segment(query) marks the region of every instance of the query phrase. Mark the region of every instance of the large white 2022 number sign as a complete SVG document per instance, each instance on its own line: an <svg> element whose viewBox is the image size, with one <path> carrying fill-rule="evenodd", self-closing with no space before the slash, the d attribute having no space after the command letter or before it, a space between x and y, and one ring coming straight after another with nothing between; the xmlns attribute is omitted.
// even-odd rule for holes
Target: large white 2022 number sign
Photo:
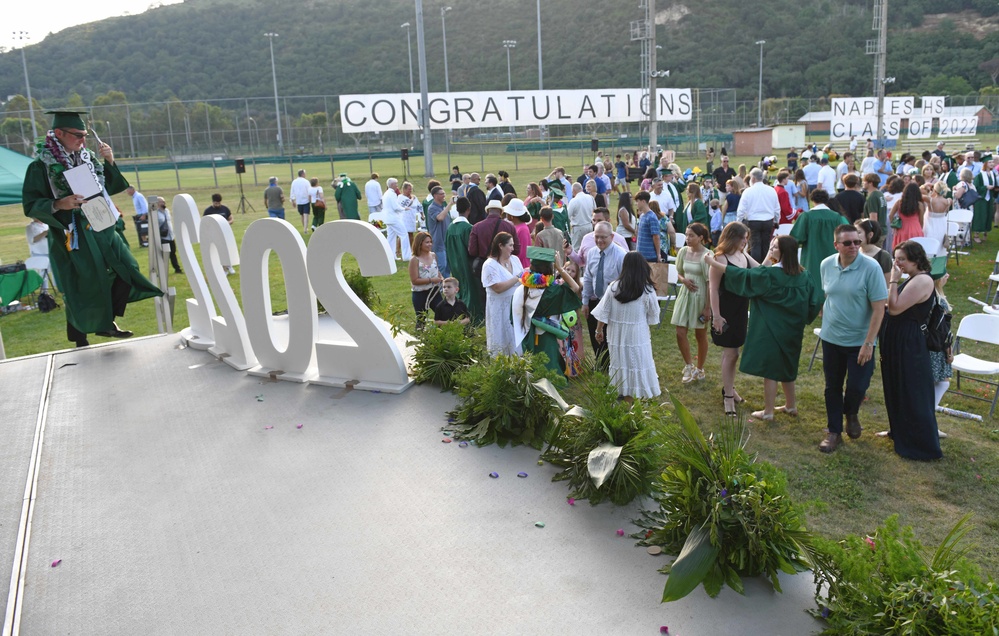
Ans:
<svg viewBox="0 0 999 636"><path fill-rule="evenodd" d="M392 338L385 323L375 316L347 285L342 269L343 254L353 254L364 277L395 274L396 264L386 239L369 223L340 219L317 228L307 248L301 235L288 221L270 218L255 220L248 228L239 251L230 225L219 215L200 216L192 196L179 193L173 201L179 251L195 297L186 301L190 326L180 333L191 348L206 349L234 368L253 374L298 382L400 393L411 385L399 345ZM288 314L287 329L278 329L272 313L268 270L271 251L280 259L286 290ZM241 264L240 280L243 309L239 306L223 267ZM326 333L321 336L316 303L317 294L334 323L323 323ZM200 243L207 281L195 257L194 246Z"/></svg>

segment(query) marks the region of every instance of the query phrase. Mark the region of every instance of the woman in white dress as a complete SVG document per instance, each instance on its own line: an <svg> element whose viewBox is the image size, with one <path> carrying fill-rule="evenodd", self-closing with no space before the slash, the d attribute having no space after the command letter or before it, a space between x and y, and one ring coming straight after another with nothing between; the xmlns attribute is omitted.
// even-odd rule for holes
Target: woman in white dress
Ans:
<svg viewBox="0 0 999 636"><path fill-rule="evenodd" d="M658 323L660 312L649 264L639 252L633 251L625 255L620 276L615 282L608 286L600 302L591 314L598 321L595 336L598 341L607 340L610 363L609 367L611 382L617 387L619 395L629 402L636 398L651 398L661 394L651 343L650 325Z"/></svg>
<svg viewBox="0 0 999 636"><path fill-rule="evenodd" d="M942 181L937 181L932 187L926 200L927 206L924 219L923 230L923 237L939 239L940 247L937 254L927 254L930 258L947 253L948 249L947 226L947 214L950 208L951 201L945 197L950 188Z"/></svg>
<svg viewBox="0 0 999 636"><path fill-rule="evenodd" d="M512 257L514 249L514 239L510 233L500 232L494 237L491 247L490 256L482 265L481 281L486 294L485 322L487 345L487 350L490 356L501 355L518 355L520 351L519 343L515 341L514 331L511 315L512 300L515 289L524 270L518 258Z"/></svg>

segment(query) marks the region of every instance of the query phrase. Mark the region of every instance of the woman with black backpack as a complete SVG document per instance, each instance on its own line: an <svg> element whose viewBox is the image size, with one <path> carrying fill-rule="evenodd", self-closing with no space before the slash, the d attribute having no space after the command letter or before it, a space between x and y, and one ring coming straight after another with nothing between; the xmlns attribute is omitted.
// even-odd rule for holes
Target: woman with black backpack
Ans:
<svg viewBox="0 0 999 636"><path fill-rule="evenodd" d="M881 336L881 365L885 405L889 422L889 435L894 443L895 452L904 458L924 460L942 458L935 414L934 383L926 334L927 321L936 302L930 264L922 246L912 241L904 241L893 250L895 259L889 282L888 312L885 319ZM903 272L910 277L906 282L900 282Z"/></svg>

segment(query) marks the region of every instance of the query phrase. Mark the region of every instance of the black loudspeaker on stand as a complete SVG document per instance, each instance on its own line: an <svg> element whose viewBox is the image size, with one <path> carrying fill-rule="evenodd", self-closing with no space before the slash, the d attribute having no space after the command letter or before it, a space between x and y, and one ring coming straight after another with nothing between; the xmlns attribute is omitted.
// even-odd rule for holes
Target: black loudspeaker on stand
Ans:
<svg viewBox="0 0 999 636"><path fill-rule="evenodd" d="M235 161L235 169L238 179L238 184L240 195L240 200L237 206L237 212L245 214L248 207L256 213L256 211L246 198L244 194L242 179L242 174L246 173L245 162L244 158L237 158Z"/></svg>

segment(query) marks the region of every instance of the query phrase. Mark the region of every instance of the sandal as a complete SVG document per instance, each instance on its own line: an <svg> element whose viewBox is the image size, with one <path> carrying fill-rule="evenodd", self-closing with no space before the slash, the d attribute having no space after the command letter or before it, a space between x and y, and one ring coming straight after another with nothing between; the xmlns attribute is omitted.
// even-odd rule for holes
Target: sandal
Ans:
<svg viewBox="0 0 999 636"><path fill-rule="evenodd" d="M723 398L733 399L735 404L741 404L745 402L745 399L737 394L738 393L733 393L733 396L726 396L724 392L724 388L722 388L722 392Z"/></svg>
<svg viewBox="0 0 999 636"><path fill-rule="evenodd" d="M737 412L735 408L735 401L734 396L724 394L724 389L723 392L723 408L725 408L725 415L729 417L737 417ZM732 408L730 409L725 401L732 400Z"/></svg>
<svg viewBox="0 0 999 636"><path fill-rule="evenodd" d="M775 414L779 412L794 417L798 416L798 412L797 408L789 409L785 406L778 406L774 408Z"/></svg>
<svg viewBox="0 0 999 636"><path fill-rule="evenodd" d="M762 410L759 411L755 411L751 413L751 417L759 419L763 421L774 421L774 414L767 414Z"/></svg>

